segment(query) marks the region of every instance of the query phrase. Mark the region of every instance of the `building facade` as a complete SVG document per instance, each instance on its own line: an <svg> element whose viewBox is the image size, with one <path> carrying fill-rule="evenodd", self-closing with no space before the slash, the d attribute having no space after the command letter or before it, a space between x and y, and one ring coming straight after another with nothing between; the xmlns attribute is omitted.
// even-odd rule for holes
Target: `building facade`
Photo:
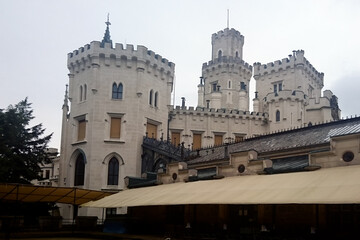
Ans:
<svg viewBox="0 0 360 240"><path fill-rule="evenodd" d="M242 141L244 138L286 129L301 127L316 123L337 120L341 117L337 102L337 98L329 89L322 93L324 74L317 71L304 56L304 50L295 51L286 58L271 63L263 64L256 62L251 66L243 60L243 54L244 36L234 29L225 29L212 35L212 59L208 63L204 63L202 69L202 75L198 89L198 104L197 108L191 107L178 106L170 110L171 117L170 128L172 143L177 145L183 142L193 150L226 143ZM255 98L253 100L253 111L249 112L249 88L251 77L255 78L256 84Z"/></svg>
<svg viewBox="0 0 360 240"><path fill-rule="evenodd" d="M337 106L337 98L328 90L322 96L323 74L318 72L304 57L304 50L296 51L288 58L264 65L256 63L252 66L243 61L244 36L234 29L226 29L212 35L212 60L203 64L201 81L198 87L198 107L171 106L171 98L175 67L173 63L142 46L113 44L110 38L109 27L110 23L106 21L107 27L102 42L94 41L68 54L69 89L66 89L63 110L62 135L59 166L58 186L75 187L98 190L119 191L125 189L124 178L128 176L140 177L144 172L157 171L173 160L164 161L161 154L148 153L143 149L144 137L167 142L175 147L173 156L184 157L184 152L176 152L176 146L182 145L188 152L210 146L242 141L246 138L284 129L307 126L317 122L333 121L339 118L340 111ZM252 75L256 81L256 96L252 103L254 111L250 112L249 86ZM80 208L79 215L101 215L101 209ZM62 215L69 217L75 211L72 207L62 207Z"/></svg>
<svg viewBox="0 0 360 240"><path fill-rule="evenodd" d="M63 107L63 118L61 148L60 173L59 185L70 187L74 186L87 189L108 190L118 191L124 188L123 178L128 175L137 176L141 175L141 158L142 150L141 145L146 132L150 137L159 138L166 132L168 124L168 108L173 84L174 72L174 64L142 46L137 46L136 50L131 44L125 47L121 44L112 44L109 31L109 22L107 22L107 28L102 42L92 42L68 54L69 84L69 90L65 95L65 101ZM79 214L92 215L100 215L100 212L85 212L92 210L84 209L79 209ZM70 216L71 208L64 208L65 215Z"/></svg>

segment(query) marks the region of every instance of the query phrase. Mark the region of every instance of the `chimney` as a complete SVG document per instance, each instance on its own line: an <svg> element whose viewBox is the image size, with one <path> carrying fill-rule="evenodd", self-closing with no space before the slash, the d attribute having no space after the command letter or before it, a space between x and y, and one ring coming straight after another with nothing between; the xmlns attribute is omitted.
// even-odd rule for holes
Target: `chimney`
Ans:
<svg viewBox="0 0 360 240"><path fill-rule="evenodd" d="M185 97L181 97L182 101L182 109L185 109Z"/></svg>

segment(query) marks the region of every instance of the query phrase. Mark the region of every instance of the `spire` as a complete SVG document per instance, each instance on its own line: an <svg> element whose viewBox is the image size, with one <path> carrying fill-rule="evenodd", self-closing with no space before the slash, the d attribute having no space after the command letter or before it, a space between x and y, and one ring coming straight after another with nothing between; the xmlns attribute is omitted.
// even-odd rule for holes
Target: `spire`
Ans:
<svg viewBox="0 0 360 240"><path fill-rule="evenodd" d="M110 43L112 48L112 40L110 38L109 24L110 26L111 24L109 21L109 14L108 12L107 18L107 22L104 23L107 25L103 40L102 39L101 46L102 47L106 46L105 45L105 43Z"/></svg>
<svg viewBox="0 0 360 240"><path fill-rule="evenodd" d="M63 109L65 106L68 110L68 84L66 84L66 88L65 93L64 100Z"/></svg>

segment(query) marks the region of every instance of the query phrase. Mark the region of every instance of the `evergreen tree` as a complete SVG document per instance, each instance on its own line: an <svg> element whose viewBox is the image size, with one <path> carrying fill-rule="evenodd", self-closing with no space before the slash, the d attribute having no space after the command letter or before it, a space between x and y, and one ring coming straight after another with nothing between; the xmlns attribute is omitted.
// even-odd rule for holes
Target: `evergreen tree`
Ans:
<svg viewBox="0 0 360 240"><path fill-rule="evenodd" d="M0 183L30 183L31 180L36 179L42 179L39 174L41 164L49 162L49 157L47 151L46 152L48 142L51 138L52 134L42 137L44 133L45 129L42 128L42 123L31 127L28 126L33 118L34 120L33 111L30 104L26 98L14 106L10 105L6 110L0 108Z"/></svg>

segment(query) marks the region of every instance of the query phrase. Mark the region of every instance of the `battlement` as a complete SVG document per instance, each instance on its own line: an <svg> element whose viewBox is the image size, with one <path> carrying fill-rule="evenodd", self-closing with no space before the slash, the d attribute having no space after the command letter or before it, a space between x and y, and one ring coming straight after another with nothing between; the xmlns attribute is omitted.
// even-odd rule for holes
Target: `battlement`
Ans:
<svg viewBox="0 0 360 240"><path fill-rule="evenodd" d="M307 96L305 95L303 91L299 91L295 90L295 91L288 90L284 90L276 93L273 92L266 95L266 96L264 99L265 102L276 102L280 100L284 100L301 101L305 101L307 100Z"/></svg>
<svg viewBox="0 0 360 240"><path fill-rule="evenodd" d="M99 58L103 57L106 59L114 59L117 66L120 66L120 60L123 59L130 60L130 61L134 60L148 64L152 67L156 67L157 69L168 73L172 76L174 74L175 64L169 61L161 56L157 54L145 47L140 45L139 44L135 50L133 45L127 44L125 48L124 48L123 44L116 43L114 48L112 48L110 43L105 43L105 47L101 47L101 42L97 41L94 41L68 54L68 68L70 69L77 66L86 64L89 66L92 64L99 64Z"/></svg>
<svg viewBox="0 0 360 240"><path fill-rule="evenodd" d="M281 60L279 60L265 64L260 64L262 63L257 62L253 64L254 68L254 78L256 79L262 76L276 72L283 71L290 68L297 68L301 67L302 68L313 78L322 85L323 85L324 73L321 73L316 70L304 56L304 50L296 50L298 51L293 51L293 55L289 55L289 57Z"/></svg>
<svg viewBox="0 0 360 240"><path fill-rule="evenodd" d="M229 29L230 28L226 28L223 30L219 31L216 33L212 34L212 41L219 39L223 37L232 36L239 39L240 41L244 41L244 36L240 34L241 33L233 28Z"/></svg>
<svg viewBox="0 0 360 240"><path fill-rule="evenodd" d="M199 107L193 108L195 107L190 107L174 106L170 106L170 109L171 113L176 114L192 115L207 116L211 115L209 116L228 118L238 118L263 120L267 120L268 119L268 115L267 113L255 112L243 111L239 110L219 109L209 108Z"/></svg>
<svg viewBox="0 0 360 240"><path fill-rule="evenodd" d="M320 97L318 100L314 98L309 99L309 104L307 108L310 109L314 109L327 108L331 108L330 104L330 100L326 97Z"/></svg>
<svg viewBox="0 0 360 240"><path fill-rule="evenodd" d="M202 69L205 70L205 69L215 67L216 65L223 64L235 64L239 65L245 69L251 72L252 72L252 66L247 63L239 58L235 58L231 56L222 56L224 57L214 59L213 61L210 61L206 63L203 63Z"/></svg>

